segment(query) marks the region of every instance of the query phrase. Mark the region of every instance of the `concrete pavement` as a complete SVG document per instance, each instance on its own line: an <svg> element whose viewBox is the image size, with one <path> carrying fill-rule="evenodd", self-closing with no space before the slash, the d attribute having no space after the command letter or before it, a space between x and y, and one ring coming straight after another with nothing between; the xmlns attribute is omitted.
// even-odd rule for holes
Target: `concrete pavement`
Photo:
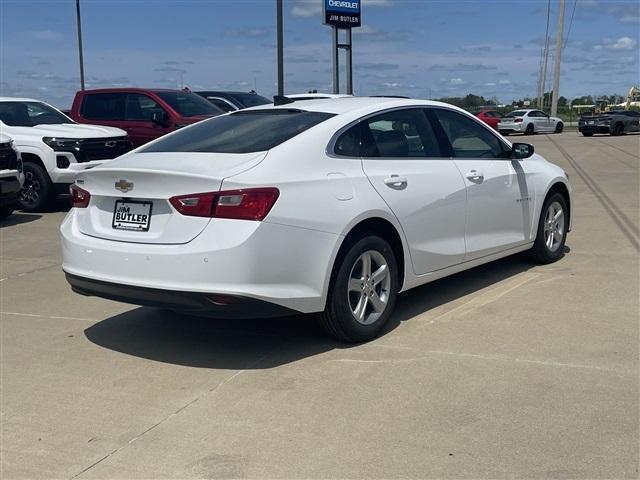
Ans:
<svg viewBox="0 0 640 480"><path fill-rule="evenodd" d="M269 320L211 321L72 294L62 275L57 230L65 212L36 215L16 214L0 228L0 322L1 478L615 478L638 478L639 410L638 242L640 135L583 138L575 132L521 138L568 172L574 187L574 229L567 240L568 252L560 262L546 266L533 265L521 254L403 293L387 334L369 344L350 347L325 339L308 316Z"/></svg>

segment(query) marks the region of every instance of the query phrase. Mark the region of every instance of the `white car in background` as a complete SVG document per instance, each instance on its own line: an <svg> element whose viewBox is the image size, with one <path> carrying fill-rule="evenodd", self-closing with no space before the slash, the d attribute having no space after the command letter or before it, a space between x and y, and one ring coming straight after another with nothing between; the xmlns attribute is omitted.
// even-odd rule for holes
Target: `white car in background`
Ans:
<svg viewBox="0 0 640 480"><path fill-rule="evenodd" d="M552 117L540 110L530 109L519 109L511 112L502 118L498 124L498 131L504 135L512 133L522 133L526 135L531 135L535 133L562 133L564 126L563 121L557 117Z"/></svg>
<svg viewBox="0 0 640 480"><path fill-rule="evenodd" d="M0 130L12 138L15 146L22 155L25 179L20 195L20 204L25 211L39 211L47 208L56 194L69 194L69 185L73 183L78 172L89 169L129 151L132 147L126 132L118 128L78 124L54 107L38 100L25 98L0 97Z"/></svg>
<svg viewBox="0 0 640 480"><path fill-rule="evenodd" d="M110 163L80 174L72 188L73 207L61 225L63 269L74 291L130 303L223 317L245 317L318 312L328 332L341 340L360 342L376 337L388 321L398 293L451 274L525 250L545 264L561 258L571 218L571 188L564 171L533 152L531 144L511 144L478 119L456 107L437 102L391 98L352 98L300 101L243 110L200 122L154 141Z"/></svg>
<svg viewBox="0 0 640 480"><path fill-rule="evenodd" d="M0 220L3 220L10 216L18 205L18 196L24 180L24 175L22 171L22 163L20 154L15 148L12 139L0 132Z"/></svg>

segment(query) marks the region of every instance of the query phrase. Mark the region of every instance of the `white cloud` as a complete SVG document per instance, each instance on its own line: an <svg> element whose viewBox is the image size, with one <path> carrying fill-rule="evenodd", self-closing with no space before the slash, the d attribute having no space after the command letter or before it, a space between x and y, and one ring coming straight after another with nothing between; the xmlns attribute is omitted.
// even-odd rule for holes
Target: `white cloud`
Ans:
<svg viewBox="0 0 640 480"><path fill-rule="evenodd" d="M624 36L620 38L614 43L605 46L610 49L619 50L632 50L637 46L637 41L629 37Z"/></svg>
<svg viewBox="0 0 640 480"><path fill-rule="evenodd" d="M461 78L452 78L449 80L449 84L452 85L463 85L467 83Z"/></svg>
<svg viewBox="0 0 640 480"><path fill-rule="evenodd" d="M386 87L390 87L394 88L402 86L400 85L402 84L395 82L384 82L382 85Z"/></svg>
<svg viewBox="0 0 640 480"><path fill-rule="evenodd" d="M501 85L506 85L511 84L511 81L507 79L502 79L497 82Z"/></svg>
<svg viewBox="0 0 640 480"><path fill-rule="evenodd" d="M496 83L492 82L489 82L484 84L486 86L493 87L491 86L496 86Z"/></svg>
<svg viewBox="0 0 640 480"><path fill-rule="evenodd" d="M622 23L640 23L640 15L636 14L625 14L618 20Z"/></svg>

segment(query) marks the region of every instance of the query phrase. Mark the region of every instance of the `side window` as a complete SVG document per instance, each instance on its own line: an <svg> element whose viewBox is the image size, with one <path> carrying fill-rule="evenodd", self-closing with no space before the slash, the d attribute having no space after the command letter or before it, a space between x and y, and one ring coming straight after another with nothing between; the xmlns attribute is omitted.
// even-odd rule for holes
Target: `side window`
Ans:
<svg viewBox="0 0 640 480"><path fill-rule="evenodd" d="M407 157L441 157L441 151L436 137L422 109L415 108L411 109L397 110L381 114L364 121L362 133L363 156L374 157L398 158Z"/></svg>
<svg viewBox="0 0 640 480"><path fill-rule="evenodd" d="M451 145L455 157L464 158L504 158L506 149L495 135L482 125L471 119L459 113L448 110L440 109L433 109L436 117Z"/></svg>
<svg viewBox="0 0 640 480"><path fill-rule="evenodd" d="M221 99L213 97L207 97L207 100L217 107L221 109L222 111L226 113L228 112L238 110L235 108L227 102Z"/></svg>
<svg viewBox="0 0 640 480"><path fill-rule="evenodd" d="M93 120L124 120L125 116L125 102L126 94L122 93L109 93L97 94L87 94L84 98L81 109L81 115L85 118Z"/></svg>
<svg viewBox="0 0 640 480"><path fill-rule="evenodd" d="M131 93L126 96L125 120L132 121L152 121L153 114L164 110L160 105L147 95L135 93Z"/></svg>
<svg viewBox="0 0 640 480"><path fill-rule="evenodd" d="M536 118L540 117L539 112L535 111L531 111L530 113L529 111L528 117L535 118Z"/></svg>
<svg viewBox="0 0 640 480"><path fill-rule="evenodd" d="M337 140L334 149L334 154L351 157L361 157L361 123L359 123L350 128L340 135Z"/></svg>

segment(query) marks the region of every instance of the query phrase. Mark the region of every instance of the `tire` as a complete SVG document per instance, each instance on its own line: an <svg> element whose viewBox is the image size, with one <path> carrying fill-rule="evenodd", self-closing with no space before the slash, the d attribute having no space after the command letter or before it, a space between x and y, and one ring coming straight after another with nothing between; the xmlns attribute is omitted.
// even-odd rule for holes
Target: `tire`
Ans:
<svg viewBox="0 0 640 480"><path fill-rule="evenodd" d="M593 133L591 132L582 132L582 135L586 137L592 137L593 135Z"/></svg>
<svg viewBox="0 0 640 480"><path fill-rule="evenodd" d="M535 132L535 128L533 124L531 123L529 123L526 128L524 134L525 135L533 135Z"/></svg>
<svg viewBox="0 0 640 480"><path fill-rule="evenodd" d="M13 205L9 206L0 207L0 220L4 220L8 218L13 212L15 207Z"/></svg>
<svg viewBox="0 0 640 480"><path fill-rule="evenodd" d="M388 242L379 236L366 236L355 242L334 266L334 273L328 295L326 309L320 316L320 324L329 335L341 341L353 343L365 342L376 337L387 323L395 304L398 288L398 270L396 258ZM374 279L375 274L380 271L386 266L385 273ZM365 268L366 258L369 258L369 270ZM357 318L358 312L362 312L359 319Z"/></svg>
<svg viewBox="0 0 640 480"><path fill-rule="evenodd" d="M621 123L617 123L614 127L611 133L611 136L620 136L624 134L624 125Z"/></svg>
<svg viewBox="0 0 640 480"><path fill-rule="evenodd" d="M562 122L559 122L556 126L554 132L554 133L558 134L562 133L563 129L564 126Z"/></svg>
<svg viewBox="0 0 640 480"><path fill-rule="evenodd" d="M553 263L562 257L567 234L567 229L569 225L567 202L564 196L559 193L553 193L546 198L543 205L538 226L536 239L532 250L532 254L535 261L542 264ZM550 219L557 214L560 209L560 217L554 221ZM553 237L551 241L549 237Z"/></svg>
<svg viewBox="0 0 640 480"><path fill-rule="evenodd" d="M26 162L23 167L25 178L24 184L19 196L19 202L22 209L28 212L32 212L41 211L45 209L49 206L53 196L53 186L45 170L38 164L31 162Z"/></svg>

